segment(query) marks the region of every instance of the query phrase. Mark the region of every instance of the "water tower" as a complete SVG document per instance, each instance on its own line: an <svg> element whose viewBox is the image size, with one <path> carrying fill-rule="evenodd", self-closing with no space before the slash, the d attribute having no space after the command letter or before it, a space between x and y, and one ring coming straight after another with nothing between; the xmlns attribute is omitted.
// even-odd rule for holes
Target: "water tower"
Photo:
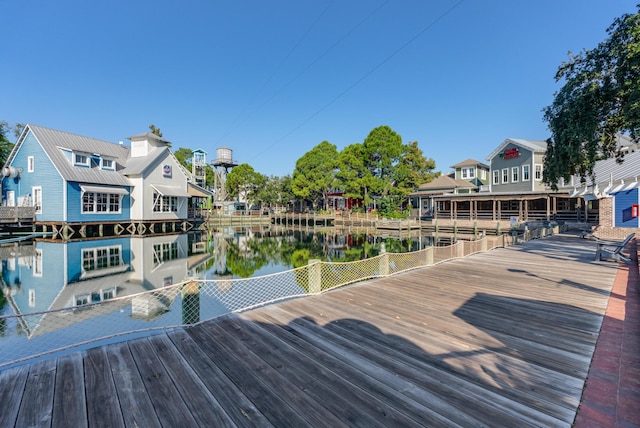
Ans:
<svg viewBox="0 0 640 428"><path fill-rule="evenodd" d="M232 149L225 147L216 149L216 159L211 163L214 167L215 176L214 187L214 195L215 201L220 202L225 201L227 197L226 186L226 176L228 173L230 168L237 166L237 164L232 157Z"/></svg>
<svg viewBox="0 0 640 428"><path fill-rule="evenodd" d="M201 149L197 149L192 152L192 174L197 185L203 188L206 188L206 158L207 152Z"/></svg>

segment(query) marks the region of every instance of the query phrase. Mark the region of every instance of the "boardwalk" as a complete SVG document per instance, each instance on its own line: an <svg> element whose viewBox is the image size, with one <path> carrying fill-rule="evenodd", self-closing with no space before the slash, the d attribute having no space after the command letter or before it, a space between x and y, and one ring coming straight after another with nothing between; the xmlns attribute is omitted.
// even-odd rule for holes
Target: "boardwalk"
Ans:
<svg viewBox="0 0 640 428"><path fill-rule="evenodd" d="M596 246L587 240L562 235L476 255L382 279L369 281L321 295L287 301L189 328L16 367L0 372L0 427L13 426L276 426L280 427L399 426L572 426L618 266L614 263L592 262Z"/></svg>

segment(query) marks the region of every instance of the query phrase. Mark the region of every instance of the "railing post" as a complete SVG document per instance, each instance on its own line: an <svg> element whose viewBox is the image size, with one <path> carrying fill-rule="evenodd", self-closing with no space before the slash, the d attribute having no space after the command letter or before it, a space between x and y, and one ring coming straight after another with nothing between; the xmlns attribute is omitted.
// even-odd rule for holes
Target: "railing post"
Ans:
<svg viewBox="0 0 640 428"><path fill-rule="evenodd" d="M308 270L309 294L316 294L321 292L322 277L321 276L321 260L317 259L310 259L308 262Z"/></svg>
<svg viewBox="0 0 640 428"><path fill-rule="evenodd" d="M389 275L389 256L387 252L386 251L386 246L384 242L382 242L381 245L379 261L379 267L378 271L380 276L385 276Z"/></svg>
<svg viewBox="0 0 640 428"><path fill-rule="evenodd" d="M191 280L184 285L182 289L182 320L183 324L188 325L198 323L200 320L200 305L199 282L196 280Z"/></svg>
<svg viewBox="0 0 640 428"><path fill-rule="evenodd" d="M434 264L434 248L435 247L431 246L425 249L425 266L430 266Z"/></svg>

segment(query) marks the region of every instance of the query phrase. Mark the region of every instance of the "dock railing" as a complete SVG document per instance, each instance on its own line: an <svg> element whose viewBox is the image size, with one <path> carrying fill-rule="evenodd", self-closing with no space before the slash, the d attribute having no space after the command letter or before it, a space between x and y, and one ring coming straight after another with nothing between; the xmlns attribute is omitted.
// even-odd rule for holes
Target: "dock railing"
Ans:
<svg viewBox="0 0 640 428"><path fill-rule="evenodd" d="M389 276L410 270L429 266L552 234L561 231L556 229L545 231L526 231L520 235L485 236L475 241L459 241L451 245L431 247L409 253L388 253L383 251L378 256L358 261L336 263L310 259L308 265L294 269L269 275L244 279L234 278L220 278L209 280L197 278L189 278L182 282L135 295L117 296L94 304L76 301L75 297L63 308L40 312L24 313L25 290L16 289L2 282L4 298L16 314L0 316L0 369L52 353L97 346L196 324L227 314L246 310L284 300L321 293L340 287L369 279Z"/></svg>

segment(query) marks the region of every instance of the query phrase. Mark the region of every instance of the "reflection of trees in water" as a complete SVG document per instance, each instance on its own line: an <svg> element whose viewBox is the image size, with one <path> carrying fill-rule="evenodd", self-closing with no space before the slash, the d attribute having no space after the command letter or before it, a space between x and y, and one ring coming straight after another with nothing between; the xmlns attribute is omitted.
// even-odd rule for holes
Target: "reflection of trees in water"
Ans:
<svg viewBox="0 0 640 428"><path fill-rule="evenodd" d="M383 238L365 233L337 233L333 230L309 232L303 231L286 230L274 235L272 231L250 233L231 236L218 233L214 240L214 260L211 264L216 275L227 275L232 274L242 278L250 277L258 270L270 264L278 264L295 268L307 265L310 259L337 262L350 262L374 257L380 254L381 243L385 243L386 251L400 253L420 249L420 243L409 238L399 239L388 237Z"/></svg>

